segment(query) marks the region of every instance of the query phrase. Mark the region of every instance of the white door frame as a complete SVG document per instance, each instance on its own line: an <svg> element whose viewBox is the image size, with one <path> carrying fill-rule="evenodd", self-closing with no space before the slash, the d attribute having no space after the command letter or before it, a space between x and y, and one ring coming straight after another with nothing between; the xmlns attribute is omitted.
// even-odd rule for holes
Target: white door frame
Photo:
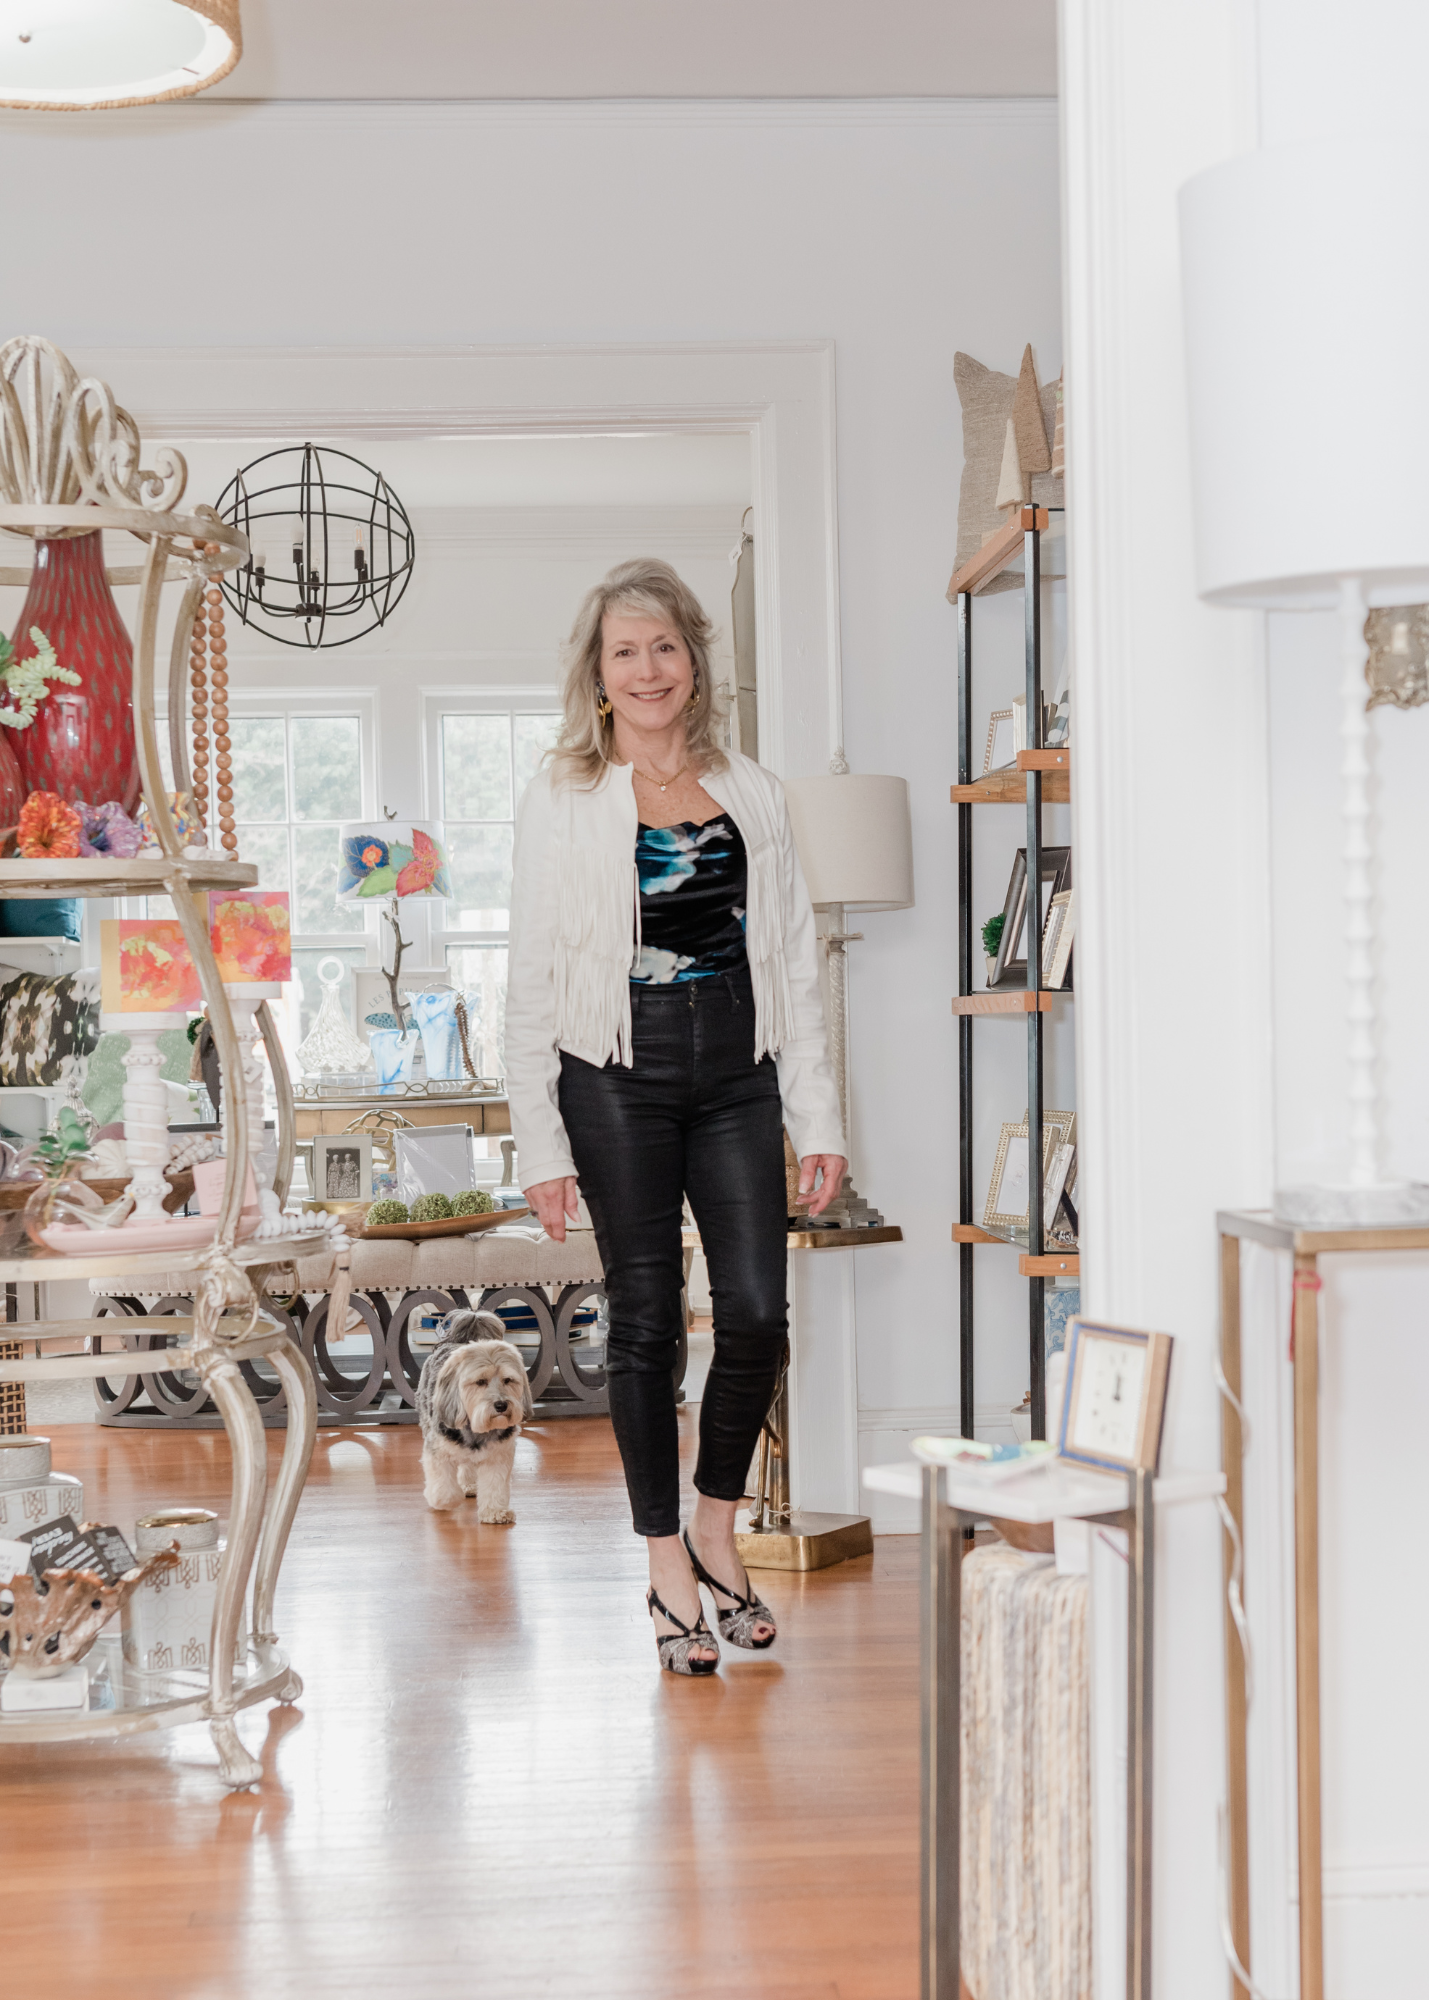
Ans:
<svg viewBox="0 0 1429 2000"><path fill-rule="evenodd" d="M842 740L833 343L809 342L634 345L584 347L116 348L78 350L71 357L83 373L100 376L134 415L147 443L306 437L374 446L384 440L646 431L745 431L752 437L761 760L782 775L822 774ZM797 1272L815 1253L790 1258L794 1368L791 1469L796 1505L850 1511L857 1503L857 1396L851 1254L821 1252L818 1274Z"/></svg>

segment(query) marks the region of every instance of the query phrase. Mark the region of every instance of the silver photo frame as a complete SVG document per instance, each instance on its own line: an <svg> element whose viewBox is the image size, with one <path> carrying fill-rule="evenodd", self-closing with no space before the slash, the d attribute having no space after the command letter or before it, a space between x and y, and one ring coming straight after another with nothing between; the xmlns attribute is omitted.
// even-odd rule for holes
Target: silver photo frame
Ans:
<svg viewBox="0 0 1429 2000"><path fill-rule="evenodd" d="M373 1197L372 1182L372 1135L366 1131L336 1134L316 1135L312 1141L312 1198L321 1201L371 1201Z"/></svg>

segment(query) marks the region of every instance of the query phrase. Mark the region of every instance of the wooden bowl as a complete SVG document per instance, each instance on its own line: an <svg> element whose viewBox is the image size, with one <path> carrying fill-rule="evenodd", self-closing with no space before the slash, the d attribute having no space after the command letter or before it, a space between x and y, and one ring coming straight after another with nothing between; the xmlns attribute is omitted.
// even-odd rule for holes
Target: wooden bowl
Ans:
<svg viewBox="0 0 1429 2000"><path fill-rule="evenodd" d="M420 1240L430 1237L449 1236L473 1233L490 1228L500 1223L518 1219L531 1213L529 1208L497 1209L489 1213L448 1218L419 1223L412 1222L362 1226L358 1232L361 1239L397 1239Z"/></svg>
<svg viewBox="0 0 1429 2000"><path fill-rule="evenodd" d="M193 1195L194 1182L191 1170L184 1169L166 1176L170 1190L164 1201L165 1212L172 1214L178 1212ZM21 1209L40 1182L0 1182L0 1211ZM117 1200L129 1185L129 1176L84 1180L84 1185L90 1188L106 1203Z"/></svg>

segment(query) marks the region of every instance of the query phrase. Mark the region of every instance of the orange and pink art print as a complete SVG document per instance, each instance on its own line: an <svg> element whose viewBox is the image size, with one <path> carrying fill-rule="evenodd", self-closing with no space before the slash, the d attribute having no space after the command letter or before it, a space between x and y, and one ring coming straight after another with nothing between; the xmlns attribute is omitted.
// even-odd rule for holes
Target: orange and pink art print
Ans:
<svg viewBox="0 0 1429 2000"><path fill-rule="evenodd" d="M174 919L131 920L120 919L101 922L101 990L103 1011L118 1013L185 1013L197 1011L203 1004L199 978L180 924Z"/></svg>
<svg viewBox="0 0 1429 2000"><path fill-rule="evenodd" d="M211 892L209 898L210 936L222 981L236 984L285 983L292 979L291 937L288 892L249 890L235 893Z"/></svg>

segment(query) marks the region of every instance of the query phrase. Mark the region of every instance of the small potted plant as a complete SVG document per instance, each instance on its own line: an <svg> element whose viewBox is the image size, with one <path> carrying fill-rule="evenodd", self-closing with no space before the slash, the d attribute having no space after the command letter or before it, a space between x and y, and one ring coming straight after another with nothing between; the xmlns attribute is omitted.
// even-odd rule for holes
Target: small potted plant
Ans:
<svg viewBox="0 0 1429 2000"><path fill-rule="evenodd" d="M981 934L985 952L987 980L989 987L993 984L999 947L1006 919L1004 912L999 912L984 923Z"/></svg>

